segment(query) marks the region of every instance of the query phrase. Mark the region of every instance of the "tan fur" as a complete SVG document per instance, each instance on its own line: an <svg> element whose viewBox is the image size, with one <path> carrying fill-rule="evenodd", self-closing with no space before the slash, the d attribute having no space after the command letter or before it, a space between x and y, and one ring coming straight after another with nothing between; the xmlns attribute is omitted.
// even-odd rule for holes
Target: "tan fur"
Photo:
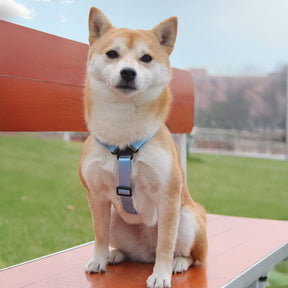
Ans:
<svg viewBox="0 0 288 288"><path fill-rule="evenodd" d="M194 261L205 262L207 253L206 210L199 204L193 201L187 188L178 150L165 123L167 119L172 98L168 85L171 74L169 57L173 49L177 31L177 18L173 17L162 22L151 30L132 30L124 28L118 29L114 27L103 13L95 8L91 8L89 18L89 42L88 69L85 87L85 112L87 124L91 134L85 142L79 165L79 178L87 190L87 195L92 216L95 235L95 245L93 257L86 265L86 272L104 272L107 262L117 263L129 258L133 260L148 262L155 261L153 273L147 280L147 287L171 287L171 272L184 272ZM134 142L147 138L157 128L155 135L133 156L131 172L131 186L133 190L133 203L139 215L133 215L124 211L120 198L115 191L117 184L117 159L104 147L95 140L93 136L97 136L102 142L122 148ZM122 67L131 66L137 73L136 90L128 93L121 92L114 84L120 76L116 72ZM111 50L116 50L119 54L118 59L109 59L104 55ZM150 64L141 60L142 54L149 54L153 60ZM117 249L109 253L108 246L110 242Z"/></svg>

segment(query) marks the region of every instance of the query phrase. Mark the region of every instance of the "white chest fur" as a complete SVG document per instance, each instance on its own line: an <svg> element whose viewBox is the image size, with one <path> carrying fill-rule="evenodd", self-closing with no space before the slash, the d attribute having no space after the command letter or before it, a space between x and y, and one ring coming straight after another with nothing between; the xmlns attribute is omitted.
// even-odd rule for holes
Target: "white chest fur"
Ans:
<svg viewBox="0 0 288 288"><path fill-rule="evenodd" d="M140 149L138 153L134 154L131 164L131 183L133 204L139 215L133 215L129 214L123 210L121 199L116 193L116 188L118 185L118 164L117 157L111 154L110 151L95 141L95 147L86 156L81 167L83 176L90 190L98 200L107 201L111 202L120 216L127 222L131 224L143 223L149 226L154 226L157 222L157 212L156 208L161 199L163 193L167 188L171 167L171 156L169 152L158 146L152 138Z"/></svg>

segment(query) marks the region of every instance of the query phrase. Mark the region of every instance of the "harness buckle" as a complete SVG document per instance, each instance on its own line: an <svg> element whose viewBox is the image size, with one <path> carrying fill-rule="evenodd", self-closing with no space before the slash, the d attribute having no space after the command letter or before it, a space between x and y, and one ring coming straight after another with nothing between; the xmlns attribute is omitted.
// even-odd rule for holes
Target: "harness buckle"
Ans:
<svg viewBox="0 0 288 288"><path fill-rule="evenodd" d="M120 157L130 157L130 160L134 159L133 158L133 154L138 152L138 149L135 149L131 144L129 147L128 145L125 149L121 150L117 147L114 151L110 152L114 155L118 155L117 156L118 161Z"/></svg>
<svg viewBox="0 0 288 288"><path fill-rule="evenodd" d="M132 189L130 187L124 186L117 186L116 191L117 195L121 196L132 197Z"/></svg>

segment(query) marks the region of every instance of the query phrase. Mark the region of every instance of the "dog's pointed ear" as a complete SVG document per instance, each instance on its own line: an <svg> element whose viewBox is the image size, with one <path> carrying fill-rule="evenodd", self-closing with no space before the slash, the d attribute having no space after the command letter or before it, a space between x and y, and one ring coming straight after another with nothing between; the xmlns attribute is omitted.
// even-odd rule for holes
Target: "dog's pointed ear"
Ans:
<svg viewBox="0 0 288 288"><path fill-rule="evenodd" d="M113 27L111 23L107 17L105 16L103 12L98 9L94 7L93 6L90 10L89 17L89 42L90 46L100 37L111 28Z"/></svg>
<svg viewBox="0 0 288 288"><path fill-rule="evenodd" d="M159 40L161 45L162 45L166 48L167 52L170 55L172 53L176 39L177 33L177 29L178 21L177 17L171 17L156 25L152 30L156 35Z"/></svg>

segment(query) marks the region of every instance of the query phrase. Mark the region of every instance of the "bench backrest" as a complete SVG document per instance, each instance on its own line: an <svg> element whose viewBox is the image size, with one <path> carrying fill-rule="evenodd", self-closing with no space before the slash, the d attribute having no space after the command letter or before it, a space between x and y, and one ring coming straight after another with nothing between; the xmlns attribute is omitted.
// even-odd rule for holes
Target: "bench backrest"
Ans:
<svg viewBox="0 0 288 288"><path fill-rule="evenodd" d="M10 23L0 20L0 37L1 41L0 56L0 131L85 131L86 127L84 118L83 97L83 87L86 70L86 62L88 50L88 45ZM173 68L173 78L170 84L173 96L173 102L168 124L172 133L191 133L194 121L194 93L192 77L188 72Z"/></svg>

